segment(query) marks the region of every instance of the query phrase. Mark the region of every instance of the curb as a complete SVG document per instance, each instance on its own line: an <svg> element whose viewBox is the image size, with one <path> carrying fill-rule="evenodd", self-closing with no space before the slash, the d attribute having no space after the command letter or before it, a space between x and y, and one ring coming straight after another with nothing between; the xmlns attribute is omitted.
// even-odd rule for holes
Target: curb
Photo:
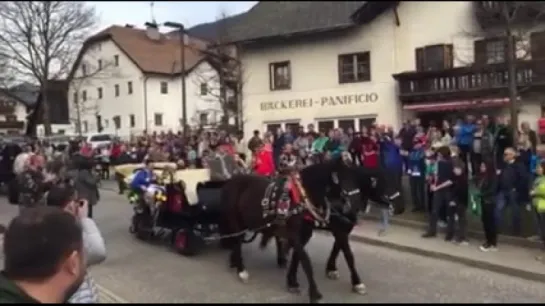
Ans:
<svg viewBox="0 0 545 306"><path fill-rule="evenodd" d="M130 302L120 297L109 290L98 284L96 284L97 288L99 292L100 299L100 303L106 304L108 303L112 303L129 304Z"/></svg>
<svg viewBox="0 0 545 306"><path fill-rule="evenodd" d="M455 256L445 253L422 249L415 247L403 245L391 242L353 234L349 238L354 241L371 245L405 252L427 257L439 259L461 264L468 266L502 274L518 277L527 280L545 283L545 275L543 274L520 269L500 265L476 259L472 259L464 257Z"/></svg>
<svg viewBox="0 0 545 306"><path fill-rule="evenodd" d="M542 250L543 244L539 241L535 241L529 240L525 238L509 236L505 235L498 235L498 240L506 244L532 249ZM390 223L398 226L407 227L420 230L425 231L427 224L423 222L412 220L407 220L395 217L395 216L390 219ZM484 240L484 233L478 231L472 230L468 230L466 235L470 238ZM367 220L374 221L380 220L380 217L375 215L368 214L363 216L363 220Z"/></svg>

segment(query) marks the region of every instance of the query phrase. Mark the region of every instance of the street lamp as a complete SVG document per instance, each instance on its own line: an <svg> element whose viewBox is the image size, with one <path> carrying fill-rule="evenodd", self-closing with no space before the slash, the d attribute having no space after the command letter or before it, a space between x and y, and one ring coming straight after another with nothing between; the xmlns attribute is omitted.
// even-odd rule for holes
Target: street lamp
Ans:
<svg viewBox="0 0 545 306"><path fill-rule="evenodd" d="M174 22L165 22L163 25L170 28L178 29L180 33L180 43L181 53L180 57L181 65L181 79L182 101L182 115L183 131L184 135L186 134L187 126L186 94L185 63L185 44L184 37L185 29L183 24Z"/></svg>

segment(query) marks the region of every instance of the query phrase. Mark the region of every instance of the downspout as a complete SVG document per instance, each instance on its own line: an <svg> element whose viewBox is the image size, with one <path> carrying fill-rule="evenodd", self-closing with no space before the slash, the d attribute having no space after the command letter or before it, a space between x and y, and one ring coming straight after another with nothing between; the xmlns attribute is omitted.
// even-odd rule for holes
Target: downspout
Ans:
<svg viewBox="0 0 545 306"><path fill-rule="evenodd" d="M148 131L148 107L147 86L147 82L149 78L147 75L144 75L143 85L144 89L144 126L147 133Z"/></svg>

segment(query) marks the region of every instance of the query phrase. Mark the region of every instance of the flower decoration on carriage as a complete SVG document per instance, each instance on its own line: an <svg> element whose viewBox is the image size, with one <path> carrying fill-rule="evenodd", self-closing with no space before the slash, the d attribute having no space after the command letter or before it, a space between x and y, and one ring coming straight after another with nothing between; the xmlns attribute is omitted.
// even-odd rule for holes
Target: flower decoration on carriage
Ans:
<svg viewBox="0 0 545 306"><path fill-rule="evenodd" d="M158 202L166 202L167 199L166 194L160 191L159 191L155 193L155 200Z"/></svg>
<svg viewBox="0 0 545 306"><path fill-rule="evenodd" d="M130 191L127 195L128 199L130 204L136 204L138 202L139 196L136 192L132 191Z"/></svg>

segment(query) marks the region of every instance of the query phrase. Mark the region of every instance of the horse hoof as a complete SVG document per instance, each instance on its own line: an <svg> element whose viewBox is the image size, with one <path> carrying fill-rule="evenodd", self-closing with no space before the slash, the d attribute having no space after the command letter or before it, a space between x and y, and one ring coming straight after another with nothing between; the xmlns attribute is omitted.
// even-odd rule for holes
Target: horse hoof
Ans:
<svg viewBox="0 0 545 306"><path fill-rule="evenodd" d="M287 266L287 262L285 261L278 261L277 264L278 268L283 269L285 269Z"/></svg>
<svg viewBox="0 0 545 306"><path fill-rule="evenodd" d="M317 292L318 293L313 294L310 298L309 303L314 304L319 304L323 297L322 294Z"/></svg>
<svg viewBox="0 0 545 306"><path fill-rule="evenodd" d="M300 294L301 292L300 288L298 287L288 287L288 292L294 294Z"/></svg>
<svg viewBox="0 0 545 306"><path fill-rule="evenodd" d="M340 275L338 271L337 270L333 270L331 271L326 271L326 274L327 278L332 279L330 280L335 280L339 279Z"/></svg>
<svg viewBox="0 0 545 306"><path fill-rule="evenodd" d="M238 278L239 278L241 282L246 283L248 282L249 278L249 273L245 270L238 273Z"/></svg>
<svg viewBox="0 0 545 306"><path fill-rule="evenodd" d="M354 292L361 295L365 295L367 293L366 288L366 287L363 283L359 283L361 284L354 285L352 289L353 289L353 293Z"/></svg>

